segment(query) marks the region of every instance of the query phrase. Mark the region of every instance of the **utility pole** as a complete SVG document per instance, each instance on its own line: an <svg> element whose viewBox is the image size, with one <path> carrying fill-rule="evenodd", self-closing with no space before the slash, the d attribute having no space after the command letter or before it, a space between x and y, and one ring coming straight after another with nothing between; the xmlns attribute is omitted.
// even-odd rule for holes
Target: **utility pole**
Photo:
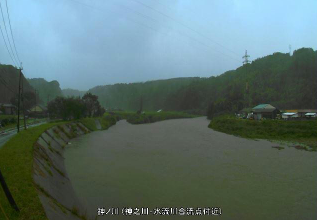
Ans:
<svg viewBox="0 0 317 220"><path fill-rule="evenodd" d="M26 125L25 112L25 108L24 97L23 93L24 95L23 86L23 77L21 82L22 86L21 85L22 89L21 88L22 92L21 94L22 104L23 116L24 124L24 129L26 130L27 129Z"/></svg>
<svg viewBox="0 0 317 220"><path fill-rule="evenodd" d="M19 78L19 82L18 97L18 113L17 128L17 132L21 131L20 130L20 104L21 92L21 88L22 72L22 64L21 62L21 66L19 70L20 70Z"/></svg>
<svg viewBox="0 0 317 220"><path fill-rule="evenodd" d="M37 91L38 90L34 89L35 97L34 110L34 112L36 112L37 98L36 90ZM33 113L32 114L34 118L34 124L36 122L35 115L35 113Z"/></svg>
<svg viewBox="0 0 317 220"><path fill-rule="evenodd" d="M50 95L48 93L47 102L47 107L50 100ZM80 97L79 98L80 100Z"/></svg>

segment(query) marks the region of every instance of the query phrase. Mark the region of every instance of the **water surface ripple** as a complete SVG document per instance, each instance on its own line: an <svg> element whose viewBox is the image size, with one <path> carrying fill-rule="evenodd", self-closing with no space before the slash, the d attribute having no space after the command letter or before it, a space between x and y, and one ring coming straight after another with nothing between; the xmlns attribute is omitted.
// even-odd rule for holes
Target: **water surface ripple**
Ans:
<svg viewBox="0 0 317 220"><path fill-rule="evenodd" d="M79 197L88 208L87 212L91 216L97 215L97 207L151 207L221 207L223 213L220 219L259 219L293 220L316 219L317 215L317 153L302 151L287 147L283 150L278 150L271 147L278 145L267 141L258 141L245 139L217 132L207 128L209 121L202 118L161 121L154 124L132 125L122 120L108 130L95 132L73 139L65 153L66 167L74 188ZM204 219L204 217L192 216L187 216L180 219ZM163 216L162 220L180 218L176 216ZM153 219L153 215L139 217L139 219ZM111 219L129 219L121 215L115 218L110 215ZM217 216L210 216L205 218L217 219ZM109 219L104 216L97 219Z"/></svg>

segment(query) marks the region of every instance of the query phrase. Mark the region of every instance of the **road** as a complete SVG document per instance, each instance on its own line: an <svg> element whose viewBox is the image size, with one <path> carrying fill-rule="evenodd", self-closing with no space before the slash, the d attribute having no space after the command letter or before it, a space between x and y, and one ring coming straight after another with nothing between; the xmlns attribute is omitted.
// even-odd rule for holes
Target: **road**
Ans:
<svg viewBox="0 0 317 220"><path fill-rule="evenodd" d="M16 134L17 134L17 129L10 129L6 131L0 133L0 148L1 150L2 146ZM29 128L41 125L46 123L48 122L40 122L40 123L29 125L27 125L27 128ZM25 127L21 126L20 129L23 130L24 128Z"/></svg>

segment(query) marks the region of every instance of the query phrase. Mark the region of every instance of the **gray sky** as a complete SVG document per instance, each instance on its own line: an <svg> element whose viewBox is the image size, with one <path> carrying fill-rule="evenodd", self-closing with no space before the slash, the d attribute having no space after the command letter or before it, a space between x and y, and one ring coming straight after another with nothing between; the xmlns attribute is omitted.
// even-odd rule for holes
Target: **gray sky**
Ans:
<svg viewBox="0 0 317 220"><path fill-rule="evenodd" d="M228 70L234 69L241 65L242 57L247 48L251 60L277 52L288 52L290 43L293 50L303 47L312 47L315 51L317 47L317 0L311 0L260 0L256 1L252 0L53 0L7 0L11 19L11 23L17 49L24 68L26 77L30 78L41 77L49 81L58 80L62 88L71 88L85 90L98 85L146 81L150 80L194 76L207 77L220 74ZM0 35L0 63L12 64L10 57ZM5 11L5 0L0 0ZM2 16L0 22L3 29Z"/></svg>

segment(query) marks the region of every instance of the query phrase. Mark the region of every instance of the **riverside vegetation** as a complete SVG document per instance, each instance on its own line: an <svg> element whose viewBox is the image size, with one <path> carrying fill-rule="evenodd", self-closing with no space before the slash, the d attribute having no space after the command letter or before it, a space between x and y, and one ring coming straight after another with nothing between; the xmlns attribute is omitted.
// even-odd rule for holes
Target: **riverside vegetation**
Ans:
<svg viewBox="0 0 317 220"><path fill-rule="evenodd" d="M263 139L274 140L289 142L289 145L294 146L298 149L313 151L317 151L317 120L297 121L271 120L270 119L264 120L254 120L238 119L233 116L229 115L223 115L212 119L208 127L221 132L246 138L257 139Z"/></svg>
<svg viewBox="0 0 317 220"><path fill-rule="evenodd" d="M0 189L0 201L9 219L29 220L36 219L47 219L43 208L37 194L36 187L33 181L32 175L33 171L33 146L42 133L54 126L70 122L68 121L61 121L63 122L48 123L22 131L9 140L0 150L0 167L3 175L15 201L20 209L20 213L15 212L11 207L8 202L2 189ZM107 129L117 122L114 116L105 116L104 117L92 118L83 118L75 121L83 123L89 130L93 131L97 130L95 120L99 120L101 125L102 129ZM3 213L0 211L0 219L2 219Z"/></svg>
<svg viewBox="0 0 317 220"><path fill-rule="evenodd" d="M168 112L164 111L160 112L146 112L142 114L138 114L134 112L115 111L115 112L110 113L106 113L106 115L114 115L117 117L121 119L126 119L129 123L134 124L139 124L152 123L165 120L171 119L190 118L199 117L196 115L194 115L182 112Z"/></svg>

